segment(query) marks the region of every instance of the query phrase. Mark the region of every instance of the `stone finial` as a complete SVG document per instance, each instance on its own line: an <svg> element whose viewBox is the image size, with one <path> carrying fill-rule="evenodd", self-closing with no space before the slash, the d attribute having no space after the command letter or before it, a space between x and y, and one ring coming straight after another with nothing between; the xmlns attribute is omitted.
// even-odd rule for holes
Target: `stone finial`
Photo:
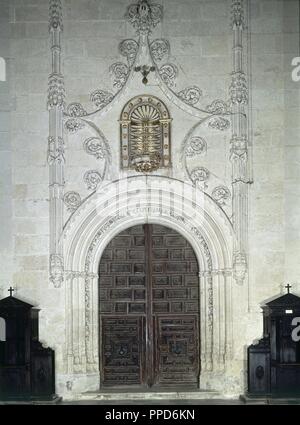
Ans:
<svg viewBox="0 0 300 425"><path fill-rule="evenodd" d="M58 30L58 29L63 30L62 15L62 9L61 0L49 0L49 31Z"/></svg>
<svg viewBox="0 0 300 425"><path fill-rule="evenodd" d="M161 21L163 14L163 7L158 4L151 4L146 0L140 0L137 4L133 4L128 7L125 17L133 26L136 30L138 35L149 35L154 27Z"/></svg>

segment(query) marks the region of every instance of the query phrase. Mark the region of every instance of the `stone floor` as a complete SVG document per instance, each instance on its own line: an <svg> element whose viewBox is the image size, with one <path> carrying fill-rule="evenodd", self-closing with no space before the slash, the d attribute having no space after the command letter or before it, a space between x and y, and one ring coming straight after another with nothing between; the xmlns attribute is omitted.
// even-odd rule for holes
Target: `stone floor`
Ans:
<svg viewBox="0 0 300 425"><path fill-rule="evenodd" d="M177 405L195 405L193 406L202 405L250 405L300 405L300 399L271 399L251 400L246 403L242 400L238 399L233 400L223 399L215 400L217 399L204 399L200 400L108 400L75 400L61 401L55 405L79 405L86 406L90 405L117 406L125 406L123 405L132 406L155 405L159 406L166 405L172 406ZM14 402L0 401L0 405L48 405L53 403L33 401L35 402Z"/></svg>
<svg viewBox="0 0 300 425"><path fill-rule="evenodd" d="M233 405L241 405L245 403L239 400L144 400L146 401L140 400L130 400L132 401L126 400L108 401L98 400L88 401L64 401L59 404L66 405L228 405L226 404Z"/></svg>
<svg viewBox="0 0 300 425"><path fill-rule="evenodd" d="M300 405L300 399L263 399L249 400L246 402L240 399L218 399L220 400L212 399L202 400L136 400L109 400L111 401L103 400L93 400L75 401L63 401L59 404L64 405L112 405L116 406L121 405L247 405Z"/></svg>

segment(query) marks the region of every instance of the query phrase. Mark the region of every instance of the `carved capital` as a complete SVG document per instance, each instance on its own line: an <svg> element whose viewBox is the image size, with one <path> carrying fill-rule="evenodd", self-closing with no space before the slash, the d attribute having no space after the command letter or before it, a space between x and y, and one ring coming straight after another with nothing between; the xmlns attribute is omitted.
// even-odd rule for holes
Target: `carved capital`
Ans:
<svg viewBox="0 0 300 425"><path fill-rule="evenodd" d="M63 139L59 136L56 140L54 137L49 137L48 140L48 150L47 157L48 163L49 165L63 163L65 162L64 151L64 143Z"/></svg>
<svg viewBox="0 0 300 425"><path fill-rule="evenodd" d="M242 285L244 281L247 271L247 257L245 253L241 252L237 252L234 254L233 263L233 276L237 284Z"/></svg>
<svg viewBox="0 0 300 425"><path fill-rule="evenodd" d="M82 278L86 280L87 279L93 279L98 278L98 274L85 272L86 271L79 272L81 271L73 271L67 270L69 271L65 271L65 278L68 280L72 280L76 278Z"/></svg>
<svg viewBox="0 0 300 425"><path fill-rule="evenodd" d="M241 136L233 135L231 142L230 159L233 161L238 160L236 159L245 161L247 160L248 150L248 146L247 148L248 143L247 138L245 135Z"/></svg>
<svg viewBox="0 0 300 425"><path fill-rule="evenodd" d="M50 280L52 284L53 284L55 288L60 288L64 279L63 263L63 259L62 255L55 254L51 254L50 257Z"/></svg>

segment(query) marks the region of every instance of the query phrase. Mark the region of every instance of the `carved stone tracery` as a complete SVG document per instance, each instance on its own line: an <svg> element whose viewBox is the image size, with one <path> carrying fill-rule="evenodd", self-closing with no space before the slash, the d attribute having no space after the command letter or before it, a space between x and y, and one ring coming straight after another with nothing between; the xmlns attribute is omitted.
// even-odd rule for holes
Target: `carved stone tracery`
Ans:
<svg viewBox="0 0 300 425"><path fill-rule="evenodd" d="M83 289L85 300L84 321L86 346L73 357L78 372L88 370L97 372L97 354L91 347L95 337L93 327L93 309L95 308L92 290L97 275L91 272L94 250L102 237L121 221L122 217L118 215L109 218L104 224L99 239L95 238L88 253L84 272L64 272L64 258L60 250L53 250L50 259L50 278L55 287L60 287L64 278L72 279L84 280ZM230 104L221 100L216 100L202 110L194 106L201 100L202 90L195 86L188 87L175 94L174 90L178 69L174 64L160 62L169 59L170 47L167 40L154 40L150 45L150 52L158 74L165 85L169 89L168 94L170 100L189 113L192 109L196 116L200 117L200 112L206 112L203 120L211 128L224 131L229 128L229 121L223 116L231 114ZM209 268L200 276L207 291L207 303L205 307L210 331L206 336L203 358L206 370L213 370L213 332L219 332L214 327L214 298L216 293L214 276L222 271L213 270L213 260L207 243L196 226L191 227L183 215L176 215L171 211L170 216L197 236L199 243L202 247ZM103 109L115 99L117 93L125 88L141 45L134 40L129 39L120 43L119 51L127 60L127 64L120 62L114 64L109 68L114 78L113 85L119 91L115 94L106 90L95 90L91 95L91 100L98 110ZM128 8L127 17L140 36L148 36L152 29L162 20L162 7L145 1L140 1ZM50 109L63 111L65 106L64 101L64 81L59 69L55 67L54 71L49 78L49 90L48 105ZM230 89L230 103L236 107L246 106L248 100L247 83L244 72L235 70L232 76L232 83ZM78 103L70 104L66 113L67 119L64 126L71 132L79 131L85 124L84 116L91 115ZM58 165L64 163L64 146L62 136L50 131L48 155L49 165ZM241 160L247 159L247 135L233 133L231 143L231 159L240 166ZM107 156L107 146L100 136L85 139L84 147L87 153L101 160ZM206 152L207 144L203 138L190 133L185 146L185 155L190 158ZM170 157L169 126L169 114L161 120L163 137L168 138L168 143L163 143L159 159L159 168L162 160L169 165ZM129 140L128 123L129 117L122 114L121 121L122 143L128 141L122 147L122 156L123 166L129 165ZM246 254L238 250L233 257L236 281L243 282L247 261ZM52 7L52 14L50 18L50 31L62 30L61 8L60 1L50 0ZM203 167L194 167L188 175L194 183L205 185L210 177L210 171ZM90 170L84 176L84 180L89 190L96 190L104 176L97 170ZM234 28L242 28L244 21L242 1L233 1L232 20ZM72 213L79 208L82 202L79 193L68 191L63 199ZM227 187L217 187L213 197L221 206L231 195ZM140 134L144 133L137 124L133 130ZM157 141L157 128L153 127L153 139ZM136 150L141 154L140 142L136 140ZM141 206L141 213L148 217L149 209L144 211ZM220 348L220 359L226 349ZM87 370L83 367L86 354ZM62 192L58 198L62 200Z"/></svg>

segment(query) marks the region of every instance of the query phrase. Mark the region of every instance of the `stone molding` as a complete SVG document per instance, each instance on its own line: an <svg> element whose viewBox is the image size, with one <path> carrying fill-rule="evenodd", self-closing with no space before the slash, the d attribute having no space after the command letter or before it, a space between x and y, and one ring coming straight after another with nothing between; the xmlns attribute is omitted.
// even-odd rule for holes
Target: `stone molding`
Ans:
<svg viewBox="0 0 300 425"><path fill-rule="evenodd" d="M232 227L226 216L209 197L193 186L178 180L154 176L139 176L110 183L84 201L71 217L64 229L64 267L66 283L65 287L67 303L65 311L73 313L67 315L67 352L71 354L68 361L69 367L68 373L78 373L91 372L98 368L98 265L103 251L110 240L123 229L140 223L151 222L166 225L181 233L191 244L198 258L200 270L199 281L201 295L201 329L202 345L201 358L203 370L224 370L225 364L223 360L226 347L231 346L232 342L228 340L230 334L231 318L224 324L224 311L219 317L219 313L227 308L227 316L233 313L227 305L231 296L231 253ZM222 334L220 329L227 324L229 328ZM77 269L82 272L72 272Z"/></svg>
<svg viewBox="0 0 300 425"><path fill-rule="evenodd" d="M249 96L246 72L244 69L245 55L244 37L247 41L247 33L245 30L245 4L244 0L232 0L231 7L231 24L233 35L233 71L231 75L231 82L229 90L232 114L232 131L230 157L232 164L232 198L233 226L235 231L233 264L234 272L234 278L237 284L242 285L245 281L248 269L248 262L247 258L248 254L248 185L249 181L248 142L249 136L248 121L249 109L248 100Z"/></svg>
<svg viewBox="0 0 300 425"><path fill-rule="evenodd" d="M49 177L50 229L50 253L49 270L50 280L56 289L62 286L64 273L63 268L63 248L60 239L63 230L64 218L63 214L64 178L65 150L63 135L63 112L65 108L65 97L64 78L61 69L61 32L63 31L62 8L60 0L49 0L49 29L51 41L51 48L52 64L48 82L48 99L49 121L48 153Z"/></svg>

